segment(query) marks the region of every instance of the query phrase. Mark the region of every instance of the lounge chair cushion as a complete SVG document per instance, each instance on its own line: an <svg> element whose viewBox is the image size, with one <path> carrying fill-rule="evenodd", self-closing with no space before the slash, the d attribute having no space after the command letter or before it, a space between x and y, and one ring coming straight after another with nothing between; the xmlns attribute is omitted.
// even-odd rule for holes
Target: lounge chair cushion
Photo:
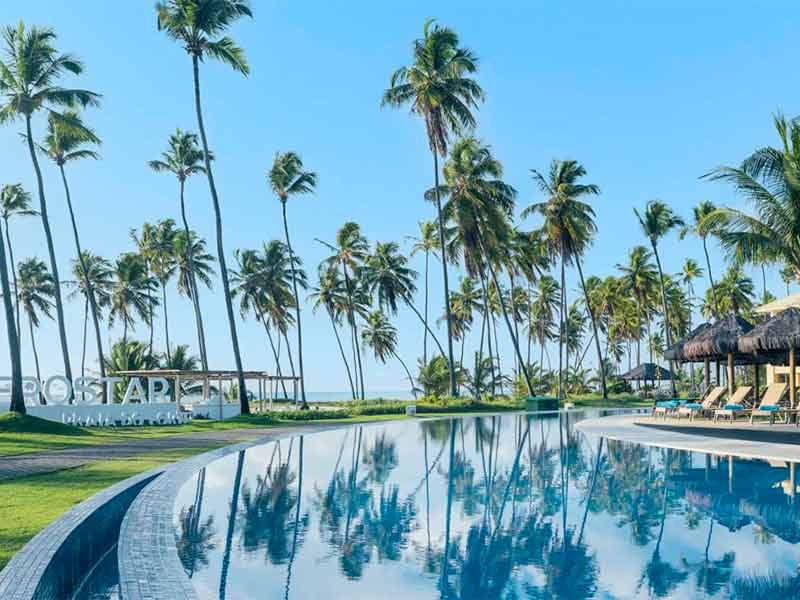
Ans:
<svg viewBox="0 0 800 600"><path fill-rule="evenodd" d="M688 403L684 405L684 407L690 409L695 410L699 410L703 408L703 406L701 403L691 402L693 403Z"/></svg>
<svg viewBox="0 0 800 600"><path fill-rule="evenodd" d="M780 410L780 406L776 405L761 405L755 410L760 411L772 412Z"/></svg>
<svg viewBox="0 0 800 600"><path fill-rule="evenodd" d="M722 408L725 410L743 410L744 406L741 404L727 404Z"/></svg>
<svg viewBox="0 0 800 600"><path fill-rule="evenodd" d="M669 400L667 401L661 401L657 402L656 406L662 408L674 408L678 406L678 402L674 400Z"/></svg>

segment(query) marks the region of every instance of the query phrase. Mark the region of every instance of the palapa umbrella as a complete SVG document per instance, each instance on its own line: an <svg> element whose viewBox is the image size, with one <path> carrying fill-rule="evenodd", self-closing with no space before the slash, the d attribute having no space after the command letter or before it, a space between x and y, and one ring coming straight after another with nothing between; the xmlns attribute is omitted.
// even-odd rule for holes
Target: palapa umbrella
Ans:
<svg viewBox="0 0 800 600"><path fill-rule="evenodd" d="M748 354L766 356L776 358L785 363L786 354L788 353L790 400L791 406L794 407L796 398L796 350L800 349L800 309L792 307L786 309L755 327L739 339L739 351Z"/></svg>
<svg viewBox="0 0 800 600"><path fill-rule="evenodd" d="M740 337L753 330L753 325L738 315L730 314L706 328L696 336L685 343L682 351L686 359L697 361L726 359L728 372L728 394L732 396L734 389L734 365L738 358L742 363L753 356L744 355L740 352L738 343Z"/></svg>
<svg viewBox="0 0 800 600"><path fill-rule="evenodd" d="M654 363L643 363L634 368L621 376L622 379L630 381L671 381L673 374L669 370Z"/></svg>

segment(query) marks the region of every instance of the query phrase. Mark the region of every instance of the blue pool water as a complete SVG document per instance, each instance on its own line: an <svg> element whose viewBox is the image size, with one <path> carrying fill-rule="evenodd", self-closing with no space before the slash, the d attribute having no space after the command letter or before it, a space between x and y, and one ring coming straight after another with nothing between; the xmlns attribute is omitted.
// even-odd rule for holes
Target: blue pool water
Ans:
<svg viewBox="0 0 800 600"><path fill-rule="evenodd" d="M200 598L436 599L659 598L800 598L800 501L794 505L787 464L749 460L721 458L604 440L582 434L574 425L587 414L564 413L404 422L357 427L292 438L235 453L208 465L182 488L175 502L175 537L180 559Z"/></svg>

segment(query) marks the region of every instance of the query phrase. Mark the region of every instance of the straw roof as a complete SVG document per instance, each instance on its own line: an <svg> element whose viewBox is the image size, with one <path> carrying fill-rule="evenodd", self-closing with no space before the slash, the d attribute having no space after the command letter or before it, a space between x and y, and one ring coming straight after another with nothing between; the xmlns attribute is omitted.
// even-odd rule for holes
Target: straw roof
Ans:
<svg viewBox="0 0 800 600"><path fill-rule="evenodd" d="M800 308L791 307L786 309L769 319L758 325L739 339L739 350L744 353L767 353L784 352L793 348L800 349Z"/></svg>
<svg viewBox="0 0 800 600"><path fill-rule="evenodd" d="M690 360L715 359L726 356L730 353L739 354L738 339L753 329L753 325L744 319L734 314L730 314L706 328L694 338L687 341L683 348L683 355Z"/></svg>
<svg viewBox="0 0 800 600"><path fill-rule="evenodd" d="M632 380L665 381L671 380L673 376L669 370L653 363L643 363L634 368L620 377L625 380Z"/></svg>
<svg viewBox="0 0 800 600"><path fill-rule="evenodd" d="M663 355L666 360L684 362L687 360L683 353L684 345L690 340L694 338L710 326L710 323L702 323L696 327L687 335L676 342L674 344L664 351Z"/></svg>

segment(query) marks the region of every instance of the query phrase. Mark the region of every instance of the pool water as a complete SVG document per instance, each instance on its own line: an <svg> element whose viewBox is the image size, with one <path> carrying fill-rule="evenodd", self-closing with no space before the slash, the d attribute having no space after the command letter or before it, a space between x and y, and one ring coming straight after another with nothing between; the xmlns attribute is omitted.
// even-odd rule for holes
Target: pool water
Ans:
<svg viewBox="0 0 800 600"><path fill-rule="evenodd" d="M591 413L562 413L481 417L368 425L291 438L237 452L211 463L183 486L175 502L175 537L180 559L200 598L396 599L701 598L800 598L800 500L795 504L787 464L712 456L611 441L583 434L574 425Z"/></svg>

